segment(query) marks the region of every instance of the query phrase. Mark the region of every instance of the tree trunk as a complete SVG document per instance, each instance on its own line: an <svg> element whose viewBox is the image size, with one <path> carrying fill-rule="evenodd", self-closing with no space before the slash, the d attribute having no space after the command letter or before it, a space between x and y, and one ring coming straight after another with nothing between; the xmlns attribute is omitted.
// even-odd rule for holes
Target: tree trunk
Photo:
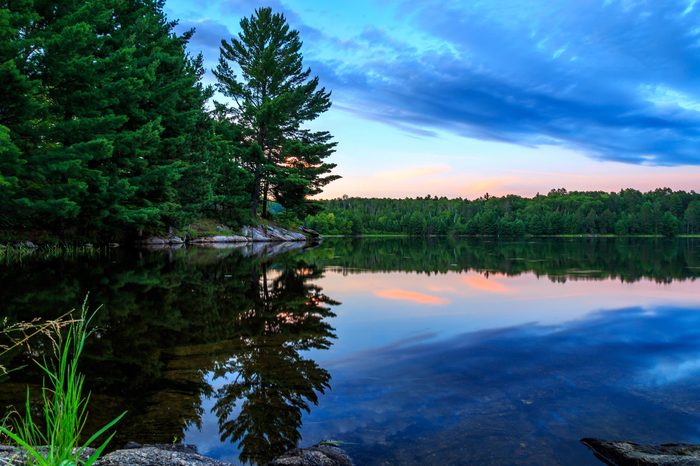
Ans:
<svg viewBox="0 0 700 466"><path fill-rule="evenodd" d="M257 217L258 204L260 196L260 187L262 175L261 173L260 164L258 163L255 167L253 192L251 198L251 214L253 218Z"/></svg>
<svg viewBox="0 0 700 466"><path fill-rule="evenodd" d="M264 184L263 194L262 201L262 218L268 218L268 200L269 182L267 179Z"/></svg>

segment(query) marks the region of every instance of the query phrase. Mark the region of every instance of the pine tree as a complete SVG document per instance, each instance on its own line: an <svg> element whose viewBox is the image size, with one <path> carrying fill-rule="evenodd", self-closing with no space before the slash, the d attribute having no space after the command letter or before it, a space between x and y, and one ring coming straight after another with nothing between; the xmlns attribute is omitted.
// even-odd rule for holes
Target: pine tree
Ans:
<svg viewBox="0 0 700 466"><path fill-rule="evenodd" d="M243 138L252 146L245 161L253 176L250 207L252 216L257 215L259 203L262 199L262 215L267 216L267 201L270 194L284 205L296 208L304 204L306 196L318 193L323 185L338 177L323 177L336 165L324 163L323 159L332 153L334 145L326 132L313 133L302 128L302 124L312 120L331 107L330 92L319 86L318 77L310 78L311 70L303 67L301 49L302 44L297 30L291 30L282 14L272 12L271 8L259 8L251 17L240 20L241 32L229 41L222 40L219 63L214 73L218 80L218 89L235 103L229 110L235 122L244 128ZM240 79L235 72L240 69Z"/></svg>

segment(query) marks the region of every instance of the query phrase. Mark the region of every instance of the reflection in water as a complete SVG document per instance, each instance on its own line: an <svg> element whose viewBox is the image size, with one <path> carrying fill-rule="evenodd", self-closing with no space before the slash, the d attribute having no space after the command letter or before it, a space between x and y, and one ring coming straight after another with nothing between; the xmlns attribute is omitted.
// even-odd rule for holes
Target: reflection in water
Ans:
<svg viewBox="0 0 700 466"><path fill-rule="evenodd" d="M618 439L629 439L644 443L658 443L678 441L700 442L700 417L697 412L700 377L700 312L696 309L659 307L612 310L593 313L586 318L557 326L525 325L472 332L447 339L411 342L362 353L333 365L334 395L345 398L345 403L328 406L308 417L310 422L325 420L325 433L348 442L347 448L358 464L400 464L411 465L438 464L468 464L491 465L514 464L599 464L578 440L587 436Z"/></svg>
<svg viewBox="0 0 700 466"><path fill-rule="evenodd" d="M242 461L263 464L296 445L299 440L303 411L310 412L309 404L318 402L317 392L322 393L329 387L330 374L312 360L301 357L300 352L312 349L329 349L334 329L324 320L334 316L327 306L338 304L323 294L318 286L311 285L307 281L321 277L319 270L312 266L270 271L264 266L253 274L247 296L252 306L241 313L236 326L239 334L233 355L225 362L216 365L214 375L229 381L216 391L214 409L217 416L222 440L229 440L240 445L240 457ZM237 403L241 403L240 410L233 415Z"/></svg>
<svg viewBox="0 0 700 466"><path fill-rule="evenodd" d="M250 251L190 249L148 252L110 251L105 257L30 259L0 266L2 316L12 321L55 316L80 303L89 290L91 303L104 305L97 318L100 331L91 343L82 366L94 395L89 429L104 424L125 409L129 411L112 446L131 440L147 443L171 443L174 438L197 443L204 453L260 464L289 447L334 438L356 443L347 446L360 464L470 464L576 464L594 460L576 441L583 436L629 438L641 441L700 440L696 387L700 383L699 312L700 249L696 240L581 239L516 242L422 239L332 239L315 249L285 252L273 257L245 257ZM0 388L0 404L22 403L25 383L37 388L41 376L33 369L14 373ZM598 309L623 309L592 314Z"/></svg>
<svg viewBox="0 0 700 466"><path fill-rule="evenodd" d="M124 409L129 411L112 446L117 447L129 440L150 443L169 443L182 438L189 427L201 425L203 397L212 396L217 400L214 410L219 419L220 438L240 444L240 460L261 463L297 445L302 416L329 386L330 374L315 362L301 355L305 350L329 348L336 335L328 320L334 316L329 307L337 304L312 282L320 278L323 270L293 254L270 260L246 258L232 251L194 250L91 259L88 263L59 260L21 265L23 279L4 289L4 315L16 321L34 309L33 300L49 304L38 309L62 311L73 305L71 301L89 290L91 302L106 303L98 315L99 339L93 339L82 366L94 393L93 402L101 408L92 412L88 431ZM31 369L19 372L0 389L0 403L21 405L25 383L37 387L40 376ZM46 289L32 290L29 285L42 280L44 273L57 276ZM205 376L209 371L228 382L215 390ZM6 283L13 281L11 270L2 270ZM237 402L242 406L233 417ZM11 364L18 365L24 362L18 359Z"/></svg>

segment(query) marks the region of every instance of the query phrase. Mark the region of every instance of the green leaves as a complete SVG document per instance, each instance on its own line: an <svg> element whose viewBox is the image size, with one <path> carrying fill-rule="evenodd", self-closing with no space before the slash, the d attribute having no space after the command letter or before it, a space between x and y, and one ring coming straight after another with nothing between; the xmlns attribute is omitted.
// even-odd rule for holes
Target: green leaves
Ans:
<svg viewBox="0 0 700 466"><path fill-rule="evenodd" d="M226 110L234 122L242 126L247 136L246 144L259 146L261 153L253 150L243 154L243 163L249 166L254 177L251 198L251 214L257 215L259 201L263 202L262 215L266 217L268 197L273 199L303 215L309 206L305 198L321 191L320 187L335 178L323 177L335 166L321 161L333 152L334 145L328 133L311 133L301 128L303 124L314 119L330 108L330 93L318 88L319 82L317 77L309 79L312 71L303 68L299 32L290 29L283 15L266 8L258 8L252 16L241 20L241 32L229 41L222 41L219 64L213 73L218 79L217 89L236 103ZM236 75L235 69L240 70L240 76Z"/></svg>

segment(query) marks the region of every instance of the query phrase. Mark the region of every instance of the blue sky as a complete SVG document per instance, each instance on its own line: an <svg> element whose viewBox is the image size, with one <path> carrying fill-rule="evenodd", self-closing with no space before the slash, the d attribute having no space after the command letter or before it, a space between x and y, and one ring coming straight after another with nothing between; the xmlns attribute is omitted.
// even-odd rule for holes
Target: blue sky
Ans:
<svg viewBox="0 0 700 466"><path fill-rule="evenodd" d="M292 26L301 32L305 62L333 94L334 107L312 125L332 132L340 144L333 158L343 179L327 187L326 196L353 195L402 197L428 194L469 197L510 192L529 195L555 188L618 190L625 187L696 189L700 173L700 7L695 1L580 0L563 2L490 0L461 2L393 0L330 2L303 0L249 0L195 1L167 0L165 9L169 17L180 21L179 29L197 28L189 47L193 53L203 52L208 70L217 65L219 41L237 33L240 17L251 15L256 7L267 6L284 13Z"/></svg>

